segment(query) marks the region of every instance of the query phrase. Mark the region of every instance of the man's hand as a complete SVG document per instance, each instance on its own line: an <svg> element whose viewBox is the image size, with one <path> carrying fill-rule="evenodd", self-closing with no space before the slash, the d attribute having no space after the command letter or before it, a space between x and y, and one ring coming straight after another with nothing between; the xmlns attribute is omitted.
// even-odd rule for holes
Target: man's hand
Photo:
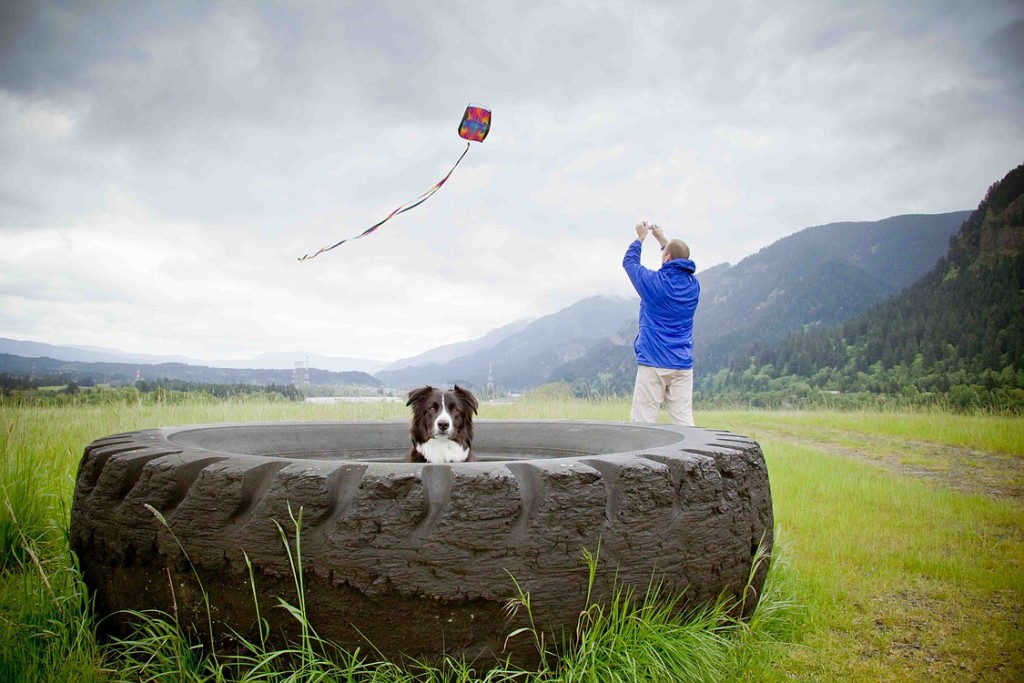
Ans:
<svg viewBox="0 0 1024 683"><path fill-rule="evenodd" d="M661 227L657 225L652 225L654 226L650 226L650 231L663 249L668 242L668 241L665 237L663 231Z"/></svg>
<svg viewBox="0 0 1024 683"><path fill-rule="evenodd" d="M646 222L642 222L637 224L635 229L637 234L638 239L642 242L646 237L649 231L649 228Z"/></svg>

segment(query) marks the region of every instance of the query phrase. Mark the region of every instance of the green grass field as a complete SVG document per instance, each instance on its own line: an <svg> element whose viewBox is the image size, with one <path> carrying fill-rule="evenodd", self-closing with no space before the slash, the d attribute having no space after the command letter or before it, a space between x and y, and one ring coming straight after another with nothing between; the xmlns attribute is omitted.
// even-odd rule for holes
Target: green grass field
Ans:
<svg viewBox="0 0 1024 683"><path fill-rule="evenodd" d="M697 413L699 425L748 435L762 443L770 474L778 535L776 556L763 609L748 626L728 623L712 615L707 624L678 624L650 607L627 616L606 614L575 653L537 677L496 670L487 680L660 680L831 681L1024 681L1024 419L997 415L964 416L938 411L888 412L798 412L724 411ZM223 680L226 670L205 662L163 626L154 623L140 648L114 647L98 643L75 568L69 563L66 537L75 470L84 446L97 437L147 427L211 422L340 419L406 419L406 408L397 403L328 405L241 401L65 407L0 407L0 681ZM484 404L479 414L484 419L624 420L629 411L625 402L587 402L535 395L513 404ZM467 671L405 673L392 667L354 664L345 670L313 666L285 676L250 667L247 680L472 680ZM687 669L678 660L688 657L700 664Z"/></svg>

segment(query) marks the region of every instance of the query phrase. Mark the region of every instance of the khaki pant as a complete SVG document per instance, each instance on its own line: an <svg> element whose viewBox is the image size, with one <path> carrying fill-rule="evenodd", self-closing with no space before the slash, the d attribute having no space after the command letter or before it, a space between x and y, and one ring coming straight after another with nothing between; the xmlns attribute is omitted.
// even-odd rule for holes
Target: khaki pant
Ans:
<svg viewBox="0 0 1024 683"><path fill-rule="evenodd" d="M671 420L675 424L694 426L692 407L693 373L692 369L683 370L663 369L638 364L630 421L652 423L657 421L661 405L664 401Z"/></svg>

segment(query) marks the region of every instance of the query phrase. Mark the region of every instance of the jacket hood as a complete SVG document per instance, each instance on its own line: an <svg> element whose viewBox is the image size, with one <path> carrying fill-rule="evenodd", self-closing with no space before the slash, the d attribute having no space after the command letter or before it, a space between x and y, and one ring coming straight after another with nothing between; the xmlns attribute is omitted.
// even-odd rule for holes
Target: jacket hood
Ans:
<svg viewBox="0 0 1024 683"><path fill-rule="evenodd" d="M662 265L662 268L677 268L690 273L695 273L696 269L695 263L689 259L673 259Z"/></svg>

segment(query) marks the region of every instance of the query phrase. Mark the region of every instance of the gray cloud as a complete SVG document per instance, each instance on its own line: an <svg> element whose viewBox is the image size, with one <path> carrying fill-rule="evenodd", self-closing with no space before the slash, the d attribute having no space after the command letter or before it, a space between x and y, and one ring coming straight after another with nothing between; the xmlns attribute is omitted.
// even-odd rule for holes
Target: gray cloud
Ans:
<svg viewBox="0 0 1024 683"><path fill-rule="evenodd" d="M37 243L66 275L44 290L48 301L71 289L92 301L117 300L146 272L150 310L168 296L189 295L181 310L169 305L160 319L186 318L213 291L235 312L234 292L252 292L245 309L256 318L247 347L260 352L279 342L349 356L368 344L339 349L285 315L361 317L363 330L393 331L391 319L415 319L428 290L403 275L410 270L452 299L460 330L420 329L403 349L391 338L371 345L398 356L493 328L519 314L539 314L595 291L630 294L617 265L636 219L651 219L686 232L701 267L739 258L806 225L974 207L989 184L1021 161L1024 136L1024 7L1014 2L845 3L622 2L585 3L449 3L443 9L401 2L2 3L0 17L0 237L19 248L0 259L11 272L29 272L25 259L39 259ZM298 267L294 257L362 230L439 179L463 149L454 127L469 100L494 109L494 127L437 196L365 240ZM46 320L58 310L17 287L20 316L0 314L0 334L71 343L76 331ZM211 345L209 357L230 355L231 332L217 332L217 300L208 300L207 336L183 332L178 339L132 332L136 344ZM118 274L125 259L150 265L98 280L77 264L86 253L96 269ZM458 299L463 282L477 283L471 302ZM267 319L297 332L267 334ZM117 320L132 319L130 299L117 309ZM396 286L381 299L380 277Z"/></svg>

